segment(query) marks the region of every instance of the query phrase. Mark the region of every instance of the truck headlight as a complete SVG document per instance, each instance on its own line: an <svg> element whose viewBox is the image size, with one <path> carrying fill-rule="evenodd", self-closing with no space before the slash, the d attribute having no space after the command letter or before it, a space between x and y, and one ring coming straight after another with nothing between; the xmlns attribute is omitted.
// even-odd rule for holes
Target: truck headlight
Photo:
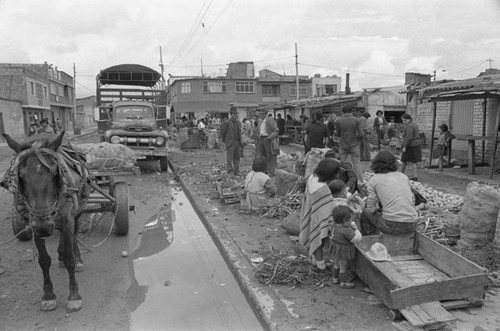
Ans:
<svg viewBox="0 0 500 331"><path fill-rule="evenodd" d="M115 135L116 136L112 136L110 139L110 142L114 144L119 144L120 142L120 137Z"/></svg>
<svg viewBox="0 0 500 331"><path fill-rule="evenodd" d="M163 145L165 141L164 138L160 137L158 137L155 139L155 143L159 146Z"/></svg>

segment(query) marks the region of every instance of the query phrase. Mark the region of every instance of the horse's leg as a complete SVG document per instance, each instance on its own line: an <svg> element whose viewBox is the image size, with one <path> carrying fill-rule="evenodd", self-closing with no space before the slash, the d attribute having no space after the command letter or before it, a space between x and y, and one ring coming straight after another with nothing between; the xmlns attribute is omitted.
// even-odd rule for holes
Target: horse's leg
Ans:
<svg viewBox="0 0 500 331"><path fill-rule="evenodd" d="M75 257L75 263L76 261L75 270L76 272L80 272L84 269L84 265L79 248L79 244L76 238L79 232L79 221L81 214L81 213L75 217L74 226L74 230L73 232L75 235L73 242L73 249Z"/></svg>
<svg viewBox="0 0 500 331"><path fill-rule="evenodd" d="M68 223L61 225L61 232L60 241L63 241L63 260L69 275L69 287L70 293L68 297L67 311L72 312L80 310L82 305L82 300L78 292L78 286L75 275L75 255L73 249L75 240L73 234L71 230L73 221L71 215L61 221Z"/></svg>
<svg viewBox="0 0 500 331"><path fill-rule="evenodd" d="M83 271L84 265L81 256L77 240L73 240L73 250L74 252L76 265L75 266L75 272L79 272ZM58 252L58 257L59 267L63 268L65 267L64 260L64 248L63 241L59 239ZM78 218L75 218L74 227L73 233L77 236L79 229L79 223L77 219ZM79 214L77 217L79 218Z"/></svg>
<svg viewBox="0 0 500 331"><path fill-rule="evenodd" d="M48 311L55 310L57 307L56 295L53 292L53 286L52 282L50 278L50 273L51 259L47 251L45 244L45 240L35 236L34 239L37 250L39 255L38 260L40 266L42 270L44 282L43 283L43 288L44 294L41 300L40 310L44 311Z"/></svg>

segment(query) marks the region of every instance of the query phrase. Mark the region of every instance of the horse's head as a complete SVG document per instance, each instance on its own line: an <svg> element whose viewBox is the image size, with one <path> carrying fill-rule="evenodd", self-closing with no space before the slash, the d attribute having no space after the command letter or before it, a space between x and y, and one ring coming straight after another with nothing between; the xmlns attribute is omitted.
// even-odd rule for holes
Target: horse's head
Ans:
<svg viewBox="0 0 500 331"><path fill-rule="evenodd" d="M56 151L61 144L65 133L61 132L58 136L42 136L38 139L31 139L22 143L19 143L6 134L3 135L7 142L8 146L16 152L18 160L17 177L19 194L23 196L30 216L30 225L37 236L42 237L46 237L52 234L55 224L55 220L58 210L59 195L62 185L60 177Z"/></svg>

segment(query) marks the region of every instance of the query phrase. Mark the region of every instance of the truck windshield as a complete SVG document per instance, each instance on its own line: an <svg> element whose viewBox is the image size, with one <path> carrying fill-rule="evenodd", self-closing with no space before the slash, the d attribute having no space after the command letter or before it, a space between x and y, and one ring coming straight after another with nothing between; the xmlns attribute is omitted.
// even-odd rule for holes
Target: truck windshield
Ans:
<svg viewBox="0 0 500 331"><path fill-rule="evenodd" d="M147 107L139 107L137 106L133 107L127 106L123 106L125 107L117 107L115 110L115 119L140 120L145 119L149 119L153 118L153 113L151 108Z"/></svg>

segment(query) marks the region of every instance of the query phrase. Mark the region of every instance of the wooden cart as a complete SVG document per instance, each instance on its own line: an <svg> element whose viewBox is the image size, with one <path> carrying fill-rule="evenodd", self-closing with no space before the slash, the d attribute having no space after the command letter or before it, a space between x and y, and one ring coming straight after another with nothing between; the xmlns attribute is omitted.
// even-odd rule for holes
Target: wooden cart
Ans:
<svg viewBox="0 0 500 331"><path fill-rule="evenodd" d="M413 326L421 326L454 320L454 316L445 309L458 308L483 305L488 283L488 273L485 269L420 233L416 233L404 236L395 236L383 234L363 237L362 241L356 245L358 252L355 265L355 269L358 276L389 309L393 319L397 318L402 314ZM370 259L366 253L370 248L372 244L378 242L385 245L393 261L377 262Z"/></svg>
<svg viewBox="0 0 500 331"><path fill-rule="evenodd" d="M114 216L114 227L116 235L127 235L129 228L129 212L134 210L134 206L129 205L129 195L127 183L116 180L116 176L123 176L132 174L139 170L133 169L124 170L91 170L90 173L95 180L90 182L91 188L91 193L87 203L87 208L83 209L83 213L87 213L112 212Z"/></svg>

